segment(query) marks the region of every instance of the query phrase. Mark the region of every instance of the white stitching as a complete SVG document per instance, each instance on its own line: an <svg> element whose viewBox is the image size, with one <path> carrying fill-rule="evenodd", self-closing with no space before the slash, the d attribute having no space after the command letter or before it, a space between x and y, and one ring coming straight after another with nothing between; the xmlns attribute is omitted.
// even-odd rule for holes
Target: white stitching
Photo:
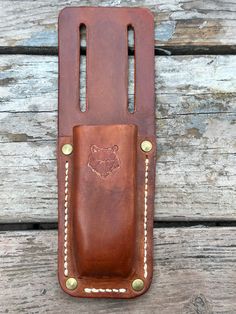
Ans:
<svg viewBox="0 0 236 314"><path fill-rule="evenodd" d="M147 278L148 273L147 270L147 213L148 205L147 207L148 189L148 178L149 164L149 160L148 155L145 160L145 173L144 198L144 278Z"/></svg>
<svg viewBox="0 0 236 314"><path fill-rule="evenodd" d="M144 278L147 278L148 273L147 270L147 211L148 205L147 207L148 189L148 181L149 163L149 159L150 158L146 157L145 162L145 169L144 202ZM65 166L65 202L64 206L65 212L65 222L64 249L64 275L68 277L68 264L67 259L68 261L68 246L67 238L68 230L68 181L69 163L70 162L66 161ZM122 288L118 289L105 289L99 288L101 289L91 288L84 288L84 292L89 293L98 293L100 292L109 293L113 292L118 293L125 293L126 289Z"/></svg>
<svg viewBox="0 0 236 314"><path fill-rule="evenodd" d="M68 276L68 240L67 242L68 236L68 187L69 167L69 163L67 160L65 163L65 188L64 192L65 196L64 201L64 219L65 223L64 227L64 275L67 276Z"/></svg>
<svg viewBox="0 0 236 314"><path fill-rule="evenodd" d="M123 288L117 289L113 289L105 288L107 289L98 288L100 289L92 288L84 288L84 292L87 293L100 293L98 292L107 293L125 293L126 291L127 290Z"/></svg>

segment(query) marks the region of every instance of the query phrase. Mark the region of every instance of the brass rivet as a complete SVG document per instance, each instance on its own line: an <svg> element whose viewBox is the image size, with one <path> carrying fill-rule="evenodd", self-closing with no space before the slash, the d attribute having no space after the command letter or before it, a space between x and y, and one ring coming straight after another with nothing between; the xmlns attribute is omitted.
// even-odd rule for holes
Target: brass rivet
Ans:
<svg viewBox="0 0 236 314"><path fill-rule="evenodd" d="M74 278L68 278L66 281L66 285L67 289L72 290L76 289L76 288L78 284L76 279Z"/></svg>
<svg viewBox="0 0 236 314"><path fill-rule="evenodd" d="M144 140L141 144L141 149L145 152L150 152L152 149L152 143L150 141L146 140Z"/></svg>
<svg viewBox="0 0 236 314"><path fill-rule="evenodd" d="M64 144L62 147L62 153L65 155L70 155L71 154L73 150L73 146L70 144Z"/></svg>
<svg viewBox="0 0 236 314"><path fill-rule="evenodd" d="M132 282L132 286L133 290L138 291L142 290L144 287L144 281L141 279L136 279Z"/></svg>

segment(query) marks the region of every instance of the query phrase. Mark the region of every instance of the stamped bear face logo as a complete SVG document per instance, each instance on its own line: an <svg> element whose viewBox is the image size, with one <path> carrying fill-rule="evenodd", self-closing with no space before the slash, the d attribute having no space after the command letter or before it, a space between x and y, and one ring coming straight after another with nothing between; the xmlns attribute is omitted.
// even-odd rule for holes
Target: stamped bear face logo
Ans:
<svg viewBox="0 0 236 314"><path fill-rule="evenodd" d="M120 164L118 156L117 157L118 146L116 145L106 148L101 148L95 145L91 145L91 151L89 156L88 165L97 175L103 178L105 178L110 175L113 171L117 170L120 166Z"/></svg>

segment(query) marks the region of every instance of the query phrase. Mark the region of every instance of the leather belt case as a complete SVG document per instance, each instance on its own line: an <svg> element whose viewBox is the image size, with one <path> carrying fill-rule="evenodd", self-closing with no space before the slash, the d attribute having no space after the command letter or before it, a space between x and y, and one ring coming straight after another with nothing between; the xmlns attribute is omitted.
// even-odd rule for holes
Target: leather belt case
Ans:
<svg viewBox="0 0 236 314"><path fill-rule="evenodd" d="M152 276L152 241L155 171L155 155L156 151L155 136L154 92L154 23L152 14L147 9L133 8L115 8L73 7L62 10L59 17L59 107L58 130L58 179L59 233L58 265L59 281L63 290L72 296L84 297L131 298L142 294L149 288ZM132 113L128 109L128 48L127 29L131 25L134 32L134 109ZM80 48L81 24L86 26L86 91L86 109L82 111L80 105L80 70L81 54L85 52Z"/></svg>

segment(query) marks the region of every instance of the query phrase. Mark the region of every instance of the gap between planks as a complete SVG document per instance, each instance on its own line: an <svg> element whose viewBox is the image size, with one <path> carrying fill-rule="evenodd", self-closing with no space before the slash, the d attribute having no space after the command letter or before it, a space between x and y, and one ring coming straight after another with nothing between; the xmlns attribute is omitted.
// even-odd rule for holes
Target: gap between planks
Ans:
<svg viewBox="0 0 236 314"><path fill-rule="evenodd" d="M236 55L236 45L209 46L184 45L182 46L170 46L155 46L155 55L165 56L184 55ZM18 46L14 47L6 46L8 47L0 46L0 54L12 54L39 55L43 55L47 56L54 55L58 55L58 48L51 46L41 46L37 47L27 46ZM81 55L86 55L86 50L83 46L80 51ZM132 47L129 47L129 55L132 56L134 55L134 51Z"/></svg>
<svg viewBox="0 0 236 314"><path fill-rule="evenodd" d="M229 221L158 221L154 221L153 227L154 229L167 228L165 229L172 228L190 228L194 227L199 228L197 227L206 228L229 228L236 227L236 221L232 221L228 220ZM41 230L58 230L58 224L54 222L50 223L40 223L37 222L33 223L5 223L0 224L0 232L7 231L12 231Z"/></svg>

